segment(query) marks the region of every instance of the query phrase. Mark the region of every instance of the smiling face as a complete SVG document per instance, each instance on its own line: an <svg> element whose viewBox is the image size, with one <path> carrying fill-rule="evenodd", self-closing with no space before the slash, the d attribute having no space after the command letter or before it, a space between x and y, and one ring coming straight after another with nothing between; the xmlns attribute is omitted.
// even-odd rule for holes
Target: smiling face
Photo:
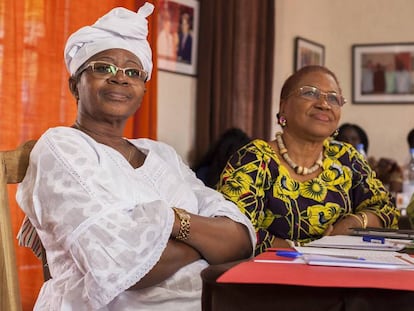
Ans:
<svg viewBox="0 0 414 311"><path fill-rule="evenodd" d="M334 77L328 73L321 70L308 72L302 75L291 87L290 91L292 95L288 96L281 100L280 109L280 114L286 118L288 124L284 128L284 132L289 132L291 135L314 141L321 141L327 138L336 130L341 114L341 107L327 104L325 96L321 96L318 100L313 100L308 97L301 96L297 90L304 86L312 86L317 88L323 92L334 92L341 95L341 91Z"/></svg>
<svg viewBox="0 0 414 311"><path fill-rule="evenodd" d="M88 68L79 74L76 79L71 79L70 86L72 91L78 98L78 119L109 122L125 122L129 117L133 115L140 106L145 90L145 85L144 81L126 76L122 70L118 70L115 74L104 75L98 74L93 72L91 67ZM88 64L93 61L101 61L111 63L120 68L133 68L142 69L142 65L136 55L126 50L120 49L110 49L99 53L90 58L85 64Z"/></svg>

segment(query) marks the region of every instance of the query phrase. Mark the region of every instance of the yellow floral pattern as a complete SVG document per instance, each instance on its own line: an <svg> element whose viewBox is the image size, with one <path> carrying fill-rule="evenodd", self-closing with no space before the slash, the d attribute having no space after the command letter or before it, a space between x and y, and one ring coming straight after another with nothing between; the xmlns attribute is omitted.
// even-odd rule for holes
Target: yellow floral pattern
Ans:
<svg viewBox="0 0 414 311"><path fill-rule="evenodd" d="M258 243L255 253L259 253L270 247L275 237L306 242L320 238L330 224L333 224L344 215L365 210L373 212L381 219L386 227L397 228L399 213L392 203L388 193L366 161L351 145L327 139L324 143L324 150L323 171L315 178L302 182L297 181L291 177L286 167L280 164L280 159L268 143L262 140L255 140L242 148L232 156L224 170L217 188L228 199L236 203L242 212L251 220L257 231Z"/></svg>

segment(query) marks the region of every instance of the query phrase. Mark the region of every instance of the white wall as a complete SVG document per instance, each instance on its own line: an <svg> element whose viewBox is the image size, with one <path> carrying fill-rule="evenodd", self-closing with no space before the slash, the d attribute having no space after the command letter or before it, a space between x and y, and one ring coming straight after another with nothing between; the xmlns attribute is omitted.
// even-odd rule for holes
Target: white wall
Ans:
<svg viewBox="0 0 414 311"><path fill-rule="evenodd" d="M195 138L195 118L196 86L196 78L191 76L175 74L163 71L158 71L158 124L157 128L158 136L158 140L165 142L173 146L181 156L184 161L188 162L190 152L193 147Z"/></svg>
<svg viewBox="0 0 414 311"><path fill-rule="evenodd" d="M351 48L352 44L414 42L414 1L408 0L276 0L276 24L274 92L274 111L271 117L274 122L273 133L276 129L275 115L278 110L279 92L284 80L293 72L294 38L298 36L323 44L325 48L325 65L336 73L340 81L345 96L350 103L343 107L342 122L350 122L360 124L367 132L370 140L369 155L377 157L392 157L402 164L408 159L408 146L406 139L408 131L414 127L414 104L399 105L395 104L352 104L351 84L352 62ZM158 139L173 145L186 162L194 144L195 118L196 78L159 71L158 100Z"/></svg>

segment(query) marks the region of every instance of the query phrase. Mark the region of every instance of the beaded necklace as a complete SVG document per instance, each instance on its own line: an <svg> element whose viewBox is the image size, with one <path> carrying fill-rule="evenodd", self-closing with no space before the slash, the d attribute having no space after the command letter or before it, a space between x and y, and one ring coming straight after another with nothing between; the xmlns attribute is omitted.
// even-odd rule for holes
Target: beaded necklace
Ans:
<svg viewBox="0 0 414 311"><path fill-rule="evenodd" d="M311 174L318 170L323 164L323 153L321 152L319 157L318 159L312 167L308 168L301 166L297 164L289 157L287 147L286 149L284 142L283 143L282 133L277 131L276 136L276 140L279 150L279 152L288 165L294 170L296 174L301 175L306 175Z"/></svg>

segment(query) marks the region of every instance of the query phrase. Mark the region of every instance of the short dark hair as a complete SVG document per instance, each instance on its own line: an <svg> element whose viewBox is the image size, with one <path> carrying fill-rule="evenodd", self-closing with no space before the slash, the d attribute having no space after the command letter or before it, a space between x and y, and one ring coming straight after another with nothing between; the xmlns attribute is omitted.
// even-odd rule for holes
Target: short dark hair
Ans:
<svg viewBox="0 0 414 311"><path fill-rule="evenodd" d="M310 73L315 72L322 72L327 74L333 77L341 92L342 92L339 82L336 76L332 71L327 68L323 66L315 65L309 65L311 66L307 66L303 67L297 71L287 78L282 87L280 97L281 100L285 100L291 93L293 91L298 87L298 84L302 77Z"/></svg>
<svg viewBox="0 0 414 311"><path fill-rule="evenodd" d="M336 138L337 140L342 141L341 134L347 129L353 129L357 132L361 142L364 146L364 150L367 154L368 152L369 142L368 137L365 131L363 128L355 124L347 123L343 123L338 129L338 135Z"/></svg>

